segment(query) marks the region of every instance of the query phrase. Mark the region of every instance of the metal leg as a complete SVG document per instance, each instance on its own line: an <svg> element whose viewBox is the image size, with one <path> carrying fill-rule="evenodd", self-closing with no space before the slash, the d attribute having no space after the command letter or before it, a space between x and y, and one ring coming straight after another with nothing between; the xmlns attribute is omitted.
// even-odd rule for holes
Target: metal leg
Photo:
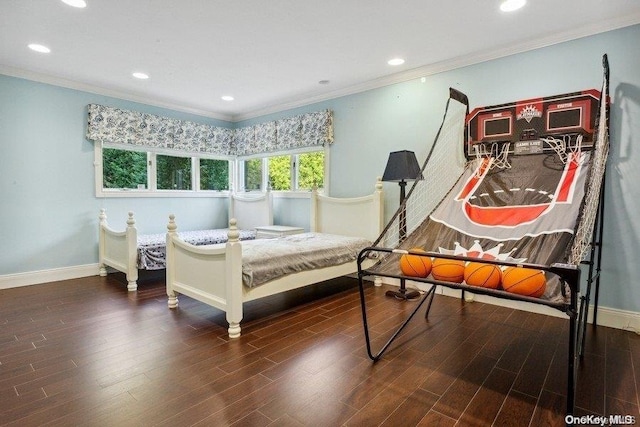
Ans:
<svg viewBox="0 0 640 427"><path fill-rule="evenodd" d="M568 360L567 375L568 373L567 382L567 415L573 415L575 406L576 373L577 373L576 355L577 339L577 314L576 309L577 305L575 292L570 299L572 299L571 303L572 307L568 314L569 316L569 339Z"/></svg>
<svg viewBox="0 0 640 427"><path fill-rule="evenodd" d="M375 355L372 351L367 320L365 295L364 294L364 287L362 277L363 276L359 275L359 286L364 332L366 342L366 346L368 355L373 361L377 361L388 348L392 342L396 339L420 308L427 298L430 298L429 309L433 300L433 295L435 291L435 286L432 286L426 293L411 313L398 329L394 333L384 346Z"/></svg>
<svg viewBox="0 0 640 427"><path fill-rule="evenodd" d="M432 305L434 299L436 286L434 284L427 293L430 293L430 299L426 309L425 315L425 319L427 319Z"/></svg>

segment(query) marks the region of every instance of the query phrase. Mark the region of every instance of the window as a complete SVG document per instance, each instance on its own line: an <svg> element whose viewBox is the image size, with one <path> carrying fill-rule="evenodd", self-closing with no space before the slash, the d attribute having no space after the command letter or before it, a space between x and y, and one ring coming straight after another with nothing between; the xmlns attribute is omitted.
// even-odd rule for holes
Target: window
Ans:
<svg viewBox="0 0 640 427"><path fill-rule="evenodd" d="M243 171L240 178L245 184L241 182L239 188L243 188L247 191L265 189L262 185L263 176L268 180L269 188L276 191L306 191L316 188L324 188L325 158L325 150L290 154L244 160L240 160L240 166ZM263 167L266 172L263 174Z"/></svg>
<svg viewBox="0 0 640 427"><path fill-rule="evenodd" d="M297 188L300 189L324 188L324 177L325 155L324 151L317 151L315 152L305 153L297 155L298 173L298 183Z"/></svg>
<svg viewBox="0 0 640 427"><path fill-rule="evenodd" d="M262 186L262 159L251 159L244 161L244 172L243 176L244 182L244 190L247 191L260 190Z"/></svg>
<svg viewBox="0 0 640 427"><path fill-rule="evenodd" d="M268 170L270 189L278 191L288 191L292 189L291 176L291 170L292 168L290 155L280 155L282 156L268 157Z"/></svg>
<svg viewBox="0 0 640 427"><path fill-rule="evenodd" d="M148 181L147 172L147 153L109 148L102 149L103 159L103 169L102 184L104 189L126 189L147 188Z"/></svg>
<svg viewBox="0 0 640 427"><path fill-rule="evenodd" d="M229 163L227 160L209 159L200 158L199 162L200 178L200 190L229 190Z"/></svg>
<svg viewBox="0 0 640 427"><path fill-rule="evenodd" d="M109 195L114 196L175 196L180 194L192 196L196 193L201 193L203 197L213 191L228 191L230 187L230 160L224 159L168 155L110 147L102 147L96 143L96 195L101 196Z"/></svg>
<svg viewBox="0 0 640 427"><path fill-rule="evenodd" d="M163 155L157 155L156 160L157 189L162 190L192 190L191 158L185 157L179 157Z"/></svg>

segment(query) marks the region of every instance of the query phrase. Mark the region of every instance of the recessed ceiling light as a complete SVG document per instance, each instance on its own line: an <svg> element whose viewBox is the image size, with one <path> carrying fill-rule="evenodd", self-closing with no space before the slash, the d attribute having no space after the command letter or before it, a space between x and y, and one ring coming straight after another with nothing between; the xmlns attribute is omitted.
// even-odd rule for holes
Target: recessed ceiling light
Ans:
<svg viewBox="0 0 640 427"><path fill-rule="evenodd" d="M390 65L395 66L404 64L405 60L401 58L394 58L386 62Z"/></svg>
<svg viewBox="0 0 640 427"><path fill-rule="evenodd" d="M136 72L132 73L132 76L138 79L148 79L149 77L150 76L145 73L139 72Z"/></svg>
<svg viewBox="0 0 640 427"><path fill-rule="evenodd" d="M82 8L86 7L86 2L83 0L62 0L62 2L70 6L78 8Z"/></svg>
<svg viewBox="0 0 640 427"><path fill-rule="evenodd" d="M233 101L234 99L234 97L229 95L224 95L226 96L222 96L221 99L225 101Z"/></svg>
<svg viewBox="0 0 640 427"><path fill-rule="evenodd" d="M28 45L28 47L32 50L41 53L49 53L51 52L50 48L40 44L33 43Z"/></svg>
<svg viewBox="0 0 640 427"><path fill-rule="evenodd" d="M500 6L500 10L504 12L511 12L517 10L521 8L526 4L526 0L504 0Z"/></svg>

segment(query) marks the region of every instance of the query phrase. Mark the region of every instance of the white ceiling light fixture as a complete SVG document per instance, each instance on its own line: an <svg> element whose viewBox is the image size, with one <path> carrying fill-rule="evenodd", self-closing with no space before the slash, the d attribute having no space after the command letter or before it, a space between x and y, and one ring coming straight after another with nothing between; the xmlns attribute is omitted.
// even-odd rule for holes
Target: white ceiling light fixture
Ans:
<svg viewBox="0 0 640 427"><path fill-rule="evenodd" d="M141 72L135 72L131 74L133 75L132 76L138 79L144 80L149 79L149 75L145 73Z"/></svg>
<svg viewBox="0 0 640 427"><path fill-rule="evenodd" d="M220 98L223 100L229 102L234 100L234 97L229 95L225 95Z"/></svg>
<svg viewBox="0 0 640 427"><path fill-rule="evenodd" d="M521 8L526 4L526 0L506 0L502 2L500 6L500 10L504 12L510 12L515 11Z"/></svg>
<svg viewBox="0 0 640 427"><path fill-rule="evenodd" d="M85 1L83 0L60 0L64 3L70 6L78 8L85 8L87 5Z"/></svg>
<svg viewBox="0 0 640 427"><path fill-rule="evenodd" d="M51 51L51 49L46 46L40 44L34 43L32 43L27 46L32 50L41 53L50 53Z"/></svg>
<svg viewBox="0 0 640 427"><path fill-rule="evenodd" d="M390 65L395 66L396 66L404 64L405 60L401 58L393 58L386 62Z"/></svg>

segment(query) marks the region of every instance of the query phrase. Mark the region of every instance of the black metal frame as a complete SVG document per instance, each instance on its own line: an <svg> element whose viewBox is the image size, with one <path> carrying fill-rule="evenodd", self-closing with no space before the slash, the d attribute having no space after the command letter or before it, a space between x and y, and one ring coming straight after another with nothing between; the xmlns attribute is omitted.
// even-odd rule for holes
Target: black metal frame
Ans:
<svg viewBox="0 0 640 427"><path fill-rule="evenodd" d="M368 355L374 362L380 359L384 353L416 314L428 298L429 300L425 314L425 319L427 319L435 294L436 285L461 290L463 299L465 290L478 294L482 294L507 299L546 305L564 312L569 318L569 340L567 385L567 414L573 414L575 405L575 395L577 364L579 331L585 331L587 316L579 312L588 310L588 304L582 304L579 311L578 306L578 297L580 290L580 270L577 266L570 264L553 264L549 266L526 263L510 263L501 261L481 260L485 263L503 266L519 266L538 269L557 275L563 290L567 284L570 294L567 303L554 303L536 298L514 294L503 291L470 286L463 283L446 282L427 278L421 278L382 273L373 269L362 269L362 262L370 258L371 252L380 252L406 254L453 259L468 261L477 261L477 258L457 256L450 256L437 253L416 252L378 247L367 247L361 251L358 257L358 281L366 346ZM368 327L364 286L364 278L369 276L386 277L410 280L430 284L429 290L425 292L414 309L376 354L372 349ZM584 326L578 323L584 321Z"/></svg>

